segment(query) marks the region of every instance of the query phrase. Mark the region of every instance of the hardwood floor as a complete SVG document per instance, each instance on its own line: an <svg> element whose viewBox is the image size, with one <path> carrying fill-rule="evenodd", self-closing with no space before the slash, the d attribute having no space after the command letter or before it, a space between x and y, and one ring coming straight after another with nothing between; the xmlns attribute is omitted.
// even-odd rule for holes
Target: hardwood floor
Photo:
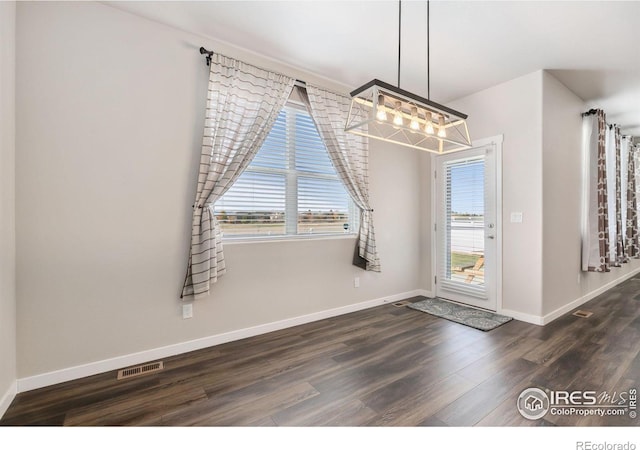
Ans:
<svg viewBox="0 0 640 450"><path fill-rule="evenodd" d="M479 331L403 307L387 305L165 359L164 371L117 382L115 371L19 394L3 417L1 425L141 425L348 426L458 426L639 425L638 420L623 416L547 416L535 421L524 419L515 408L521 390L533 386L555 390L588 390L618 392L640 387L640 277L633 278L579 308L595 313L587 319L567 314L543 328L514 320L490 332Z"/></svg>

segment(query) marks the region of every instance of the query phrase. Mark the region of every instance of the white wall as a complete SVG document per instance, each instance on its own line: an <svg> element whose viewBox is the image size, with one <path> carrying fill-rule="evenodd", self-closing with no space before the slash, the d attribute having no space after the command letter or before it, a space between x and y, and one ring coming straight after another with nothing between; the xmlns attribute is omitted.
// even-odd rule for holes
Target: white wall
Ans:
<svg viewBox="0 0 640 450"><path fill-rule="evenodd" d="M544 72L543 79L543 236L543 315L556 316L558 313L574 307L604 287L628 275L640 267L640 260L633 260L619 268L612 268L610 273L581 273L581 223L583 158L582 153L582 119L580 114L588 109L584 101L573 93L549 73Z"/></svg>
<svg viewBox="0 0 640 450"><path fill-rule="evenodd" d="M582 119L580 114L585 111L583 101L569 90L550 74L545 71L543 78L543 209L543 314L549 313L581 296L581 287L579 283L581 260L581 219L582 197L582 174L583 168L581 152L582 141Z"/></svg>
<svg viewBox="0 0 640 450"><path fill-rule="evenodd" d="M148 21L98 3L22 3L18 4L17 159L18 370L19 379L61 369L411 291L419 288L419 218L420 176L417 152L372 143L370 160L371 198L383 273L366 273L351 265L354 239L226 245L228 272L213 289L210 297L194 303L194 319L182 320L179 297L187 261L192 202L194 194L208 70L198 50L200 45L334 89L349 89L258 56ZM353 276L360 276L361 288L353 288Z"/></svg>
<svg viewBox="0 0 640 450"><path fill-rule="evenodd" d="M0 2L0 363L0 418L15 394L16 370L16 302L15 269L16 265L15 242L15 42L16 8L15 2Z"/></svg>
<svg viewBox="0 0 640 450"><path fill-rule="evenodd" d="M473 140L492 137L500 134L504 134L502 170L503 198L503 310L520 318L541 316L542 279L542 72L538 71L449 103L448 106L467 114L470 133ZM523 223L510 223L510 212L523 212Z"/></svg>

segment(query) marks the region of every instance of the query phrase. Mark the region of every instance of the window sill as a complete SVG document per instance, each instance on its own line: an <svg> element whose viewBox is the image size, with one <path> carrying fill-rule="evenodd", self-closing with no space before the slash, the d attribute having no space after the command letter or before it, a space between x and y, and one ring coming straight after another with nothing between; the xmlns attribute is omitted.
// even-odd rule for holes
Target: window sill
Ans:
<svg viewBox="0 0 640 450"><path fill-rule="evenodd" d="M351 239L355 240L357 238L357 234L353 233L349 233L345 234L329 234L299 235L276 236L272 237L247 237L227 238L223 238L223 245L250 244L266 243L287 242L315 241L328 240L336 240Z"/></svg>

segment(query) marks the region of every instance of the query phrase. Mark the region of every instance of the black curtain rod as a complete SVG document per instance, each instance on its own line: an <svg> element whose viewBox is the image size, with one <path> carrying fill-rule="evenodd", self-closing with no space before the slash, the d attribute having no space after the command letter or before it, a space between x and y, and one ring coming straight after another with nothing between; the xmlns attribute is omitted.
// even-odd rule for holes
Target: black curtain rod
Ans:
<svg viewBox="0 0 640 450"><path fill-rule="evenodd" d="M212 59L213 51L210 51L204 48L205 47L200 47L199 52L200 50L200 54L207 55L206 58L207 67L208 65L209 67Z"/></svg>
<svg viewBox="0 0 640 450"><path fill-rule="evenodd" d="M210 66L211 60L212 62L213 51L210 51L203 47L200 47L199 51L201 55L206 55L206 60L207 66ZM306 87L306 82L302 80L296 79L295 84L301 87Z"/></svg>
<svg viewBox="0 0 640 450"><path fill-rule="evenodd" d="M590 109L589 111L582 113L582 115L583 117L589 115L597 113L598 110L596 109Z"/></svg>
<svg viewBox="0 0 640 450"><path fill-rule="evenodd" d="M590 109L590 110L581 114L582 118L583 117L597 113L598 109ZM610 129L615 128L613 127L619 128L619 125L614 123L606 123L605 125ZM633 136L625 135L623 135L620 137L633 139Z"/></svg>
<svg viewBox="0 0 640 450"><path fill-rule="evenodd" d="M581 114L583 117L597 113L598 109L590 109L590 110ZM615 124L616 123L610 124L612 123L606 123L606 124L610 129L614 127L620 128L619 127L619 125Z"/></svg>

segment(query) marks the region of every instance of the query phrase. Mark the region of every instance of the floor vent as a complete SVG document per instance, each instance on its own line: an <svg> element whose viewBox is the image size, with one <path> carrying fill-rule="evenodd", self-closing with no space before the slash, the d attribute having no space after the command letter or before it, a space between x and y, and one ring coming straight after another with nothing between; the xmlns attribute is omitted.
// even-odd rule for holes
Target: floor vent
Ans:
<svg viewBox="0 0 640 450"><path fill-rule="evenodd" d="M578 310L573 313L573 315L579 317L584 318L588 318L594 313L588 311Z"/></svg>
<svg viewBox="0 0 640 450"><path fill-rule="evenodd" d="M408 305L412 302L406 300L402 300L404 301L401 301L393 303L393 306L398 307L403 307Z"/></svg>
<svg viewBox="0 0 640 450"><path fill-rule="evenodd" d="M157 372L163 370L164 366L163 361L159 362L155 362L127 368L118 371L117 380L122 380L138 376Z"/></svg>

